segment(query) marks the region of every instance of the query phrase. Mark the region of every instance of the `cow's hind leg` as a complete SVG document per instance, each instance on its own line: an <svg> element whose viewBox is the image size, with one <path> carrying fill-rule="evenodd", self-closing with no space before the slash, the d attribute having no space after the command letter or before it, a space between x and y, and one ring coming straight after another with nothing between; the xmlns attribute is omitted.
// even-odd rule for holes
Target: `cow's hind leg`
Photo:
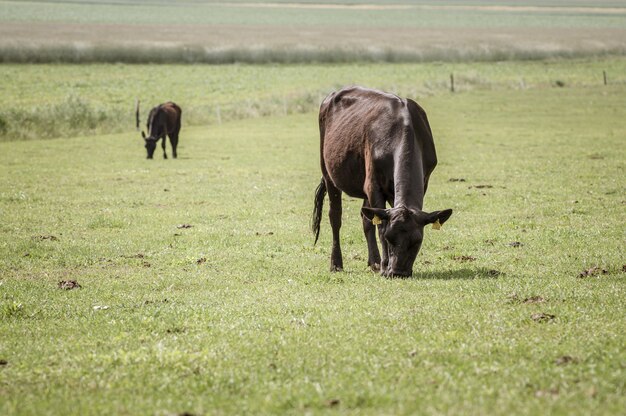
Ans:
<svg viewBox="0 0 626 416"><path fill-rule="evenodd" d="M371 270L376 272L380 271L381 259L377 244L376 237L375 227L370 220L363 216L362 217L363 228L368 248L368 265L371 269ZM370 207L368 200L364 200L363 207Z"/></svg>
<svg viewBox="0 0 626 416"><path fill-rule="evenodd" d="M342 194L340 190L334 186L330 180L326 180L326 185L329 198L329 216L333 237L330 271L343 271L343 263L340 245L340 231L342 220L341 218L342 214L342 200L341 198Z"/></svg>
<svg viewBox="0 0 626 416"><path fill-rule="evenodd" d="M169 137L171 146L172 148L172 154L174 159L178 158L177 157L177 149L178 139L178 135L174 133L172 133Z"/></svg>
<svg viewBox="0 0 626 416"><path fill-rule="evenodd" d="M173 158L176 159L177 157L177 148L179 136L179 133L181 126L179 122L170 136L170 141L172 148Z"/></svg>
<svg viewBox="0 0 626 416"><path fill-rule="evenodd" d="M386 241L384 237L386 232L387 222L382 222L378 227L380 241L381 243L382 254L381 269L381 274L384 276L388 276L389 260L389 246ZM381 197L380 201L380 206L384 208L386 206L385 199ZM393 197L387 201L391 207L395 207Z"/></svg>
<svg viewBox="0 0 626 416"><path fill-rule="evenodd" d="M166 148L166 144L167 136L164 132L162 139L162 143L163 155L164 159L167 159Z"/></svg>

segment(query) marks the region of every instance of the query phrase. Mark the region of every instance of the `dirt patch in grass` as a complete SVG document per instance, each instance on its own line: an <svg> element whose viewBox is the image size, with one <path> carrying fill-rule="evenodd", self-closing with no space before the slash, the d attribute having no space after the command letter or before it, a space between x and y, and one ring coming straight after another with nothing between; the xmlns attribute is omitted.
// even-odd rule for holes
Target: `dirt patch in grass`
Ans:
<svg viewBox="0 0 626 416"><path fill-rule="evenodd" d="M518 241L516 241L508 243L508 246L516 248L521 247L524 245L524 244Z"/></svg>
<svg viewBox="0 0 626 416"><path fill-rule="evenodd" d="M546 299L540 296L533 296L523 300L522 303L529 304L544 303Z"/></svg>
<svg viewBox="0 0 626 416"><path fill-rule="evenodd" d="M59 238L53 235L39 235L33 237L34 239L41 240L58 241L59 239Z"/></svg>
<svg viewBox="0 0 626 416"><path fill-rule="evenodd" d="M537 304L546 302L545 298L537 295L523 298L523 300L517 293L513 293L508 296L507 295L508 303L525 304ZM534 320L541 319L541 315L546 315L544 314L533 314L532 319ZM546 316L551 316L550 314Z"/></svg>
<svg viewBox="0 0 626 416"><path fill-rule="evenodd" d="M83 287L75 280L64 280L58 282L58 286L60 289L67 290L77 289Z"/></svg>
<svg viewBox="0 0 626 416"><path fill-rule="evenodd" d="M608 270L600 267L598 266L594 266L590 268L582 271L578 276L579 278L583 278L595 276L602 274L608 274ZM623 266L623 271L624 269L625 266Z"/></svg>
<svg viewBox="0 0 626 416"><path fill-rule="evenodd" d="M462 255L458 256L454 256L453 258L455 261L462 262L472 262L476 260L476 258L472 256L469 256Z"/></svg>
<svg viewBox="0 0 626 416"><path fill-rule="evenodd" d="M193 225L187 224L181 224L176 227L179 229L188 229L193 227Z"/></svg>
<svg viewBox="0 0 626 416"><path fill-rule="evenodd" d="M329 407L335 407L340 405L340 399L338 399L334 398L336 399L331 399L327 401L326 406Z"/></svg>
<svg viewBox="0 0 626 416"><path fill-rule="evenodd" d="M555 359L555 364L556 364L560 366L577 363L578 361L577 359L573 357L568 355L564 355L559 357Z"/></svg>
<svg viewBox="0 0 626 416"><path fill-rule="evenodd" d="M542 323L549 322L553 321L556 317L555 315L541 312L539 313L535 313L531 315L531 319L536 322Z"/></svg>
<svg viewBox="0 0 626 416"><path fill-rule="evenodd" d="M138 254L130 255L121 255L120 257L129 259L134 258L141 259L145 258L145 255L142 253L136 253Z"/></svg>

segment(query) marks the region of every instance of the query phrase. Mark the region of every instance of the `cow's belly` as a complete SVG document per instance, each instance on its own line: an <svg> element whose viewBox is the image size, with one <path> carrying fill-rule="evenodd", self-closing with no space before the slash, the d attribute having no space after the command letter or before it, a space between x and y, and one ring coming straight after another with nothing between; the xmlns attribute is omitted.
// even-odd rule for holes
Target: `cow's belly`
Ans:
<svg viewBox="0 0 626 416"><path fill-rule="evenodd" d="M324 162L328 175L335 186L350 196L358 198L367 198L364 192L365 172L365 164L364 155L355 149L344 146L336 146L332 139L325 143L324 152Z"/></svg>

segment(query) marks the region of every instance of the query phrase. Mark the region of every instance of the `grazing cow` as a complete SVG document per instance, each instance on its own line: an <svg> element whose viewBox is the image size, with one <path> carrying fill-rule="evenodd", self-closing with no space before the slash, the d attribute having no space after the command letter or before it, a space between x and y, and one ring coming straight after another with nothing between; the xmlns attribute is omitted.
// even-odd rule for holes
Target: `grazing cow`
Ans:
<svg viewBox="0 0 626 416"><path fill-rule="evenodd" d="M173 157L177 159L177 148L181 123L182 110L178 105L172 102L166 102L151 109L147 121L148 138L142 129L141 133L145 143L145 147L147 151L147 158L152 159L159 139L163 139L162 143L163 157L167 160L166 147L166 135L169 137L172 148ZM136 126L138 131L140 122L139 117L139 101L137 101L136 110Z"/></svg>
<svg viewBox="0 0 626 416"><path fill-rule="evenodd" d="M379 270L383 276L408 277L412 275L412 267L422 243L425 224L442 224L453 214L451 209L427 213L422 211L424 195L427 189L429 177L436 165L437 161L431 130L424 110L414 101L379 91L360 87L348 87L327 96L321 105L319 116L322 179L316 191L312 227L317 242L319 235L324 197L328 193L330 205L329 214L333 238L330 271L342 271L343 265L339 235L342 211L342 191L352 197L364 199L361 211L364 231L368 247L368 265L375 271ZM382 260L379 253L374 225L378 225L382 254ZM386 209L386 202L393 208Z"/></svg>

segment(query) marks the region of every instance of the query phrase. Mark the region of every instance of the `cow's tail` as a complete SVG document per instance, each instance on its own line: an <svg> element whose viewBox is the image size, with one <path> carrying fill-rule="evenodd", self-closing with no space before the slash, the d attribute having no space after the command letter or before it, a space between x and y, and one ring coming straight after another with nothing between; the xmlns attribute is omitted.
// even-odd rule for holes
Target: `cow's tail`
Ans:
<svg viewBox="0 0 626 416"><path fill-rule="evenodd" d="M317 242L319 237L322 215L322 211L324 200L327 190L324 178L322 178L315 192L314 208L312 216L311 226L312 230L315 235L315 239L314 246Z"/></svg>

